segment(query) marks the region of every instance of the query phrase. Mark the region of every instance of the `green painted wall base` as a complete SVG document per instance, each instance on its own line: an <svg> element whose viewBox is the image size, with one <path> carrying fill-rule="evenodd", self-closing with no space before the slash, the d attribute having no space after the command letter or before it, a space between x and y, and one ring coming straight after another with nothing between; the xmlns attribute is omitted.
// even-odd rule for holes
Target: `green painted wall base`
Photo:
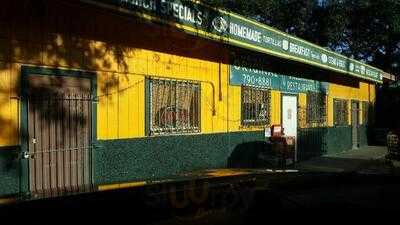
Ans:
<svg viewBox="0 0 400 225"><path fill-rule="evenodd" d="M129 181L166 178L177 174L196 170L217 168L236 167L251 167L256 159L258 152L263 150L264 140L264 131L259 132L243 132L219 134L208 134L181 136L176 136L154 137L135 139L122 140L102 141L97 142L100 147L93 152L93 160L95 164L94 173L94 179L96 184L100 184Z"/></svg>
<svg viewBox="0 0 400 225"><path fill-rule="evenodd" d="M344 126L342 127L331 127L315 128L299 129L298 136L298 154L299 160L304 160L309 159L313 157L321 156L327 154L332 154L348 150L352 148L352 130L351 126ZM360 147L368 145L368 135L367 137L368 128L365 126L359 126Z"/></svg>
<svg viewBox="0 0 400 225"><path fill-rule="evenodd" d="M359 127L360 141L360 146L365 146L369 144L368 142L370 134L369 133L369 127L367 126L361 126Z"/></svg>
<svg viewBox="0 0 400 225"><path fill-rule="evenodd" d="M204 169L235 167L242 167L246 168L259 166L258 153L269 149L264 140L264 132L241 132L221 134L209 134L199 135L155 137L135 139L103 141L98 142L99 147L93 152L95 165L94 172L94 179L96 184L102 184L129 181L167 178L180 173ZM300 129L298 143L299 160L305 160L313 157L345 151L352 148L351 126L340 127ZM360 128L362 146L366 144L366 128Z"/></svg>
<svg viewBox="0 0 400 225"><path fill-rule="evenodd" d="M19 171L20 167L20 162L18 158L18 147L0 147L0 196L15 195L20 192L20 175Z"/></svg>
<svg viewBox="0 0 400 225"><path fill-rule="evenodd" d="M95 184L103 184L143 180L162 179L186 172L205 169L222 168L252 168L261 166L258 156L261 151L268 151L268 146L266 145L263 131L256 132L242 132L215 134L207 134L180 136L151 137L134 139L97 141L93 154L93 168ZM351 149L351 127L343 127L300 129L298 133L298 146L299 160L304 160L321 155L339 152ZM20 161L17 156L18 147L0 149L0 196L13 195L20 193ZM362 146L367 144L367 127L363 126L360 129L360 141Z"/></svg>
<svg viewBox="0 0 400 225"><path fill-rule="evenodd" d="M298 150L297 148L298 154L298 160L302 161L313 157L320 156L326 154L328 150L327 147L328 128L310 128L306 129L299 129L298 132L298 138L297 142Z"/></svg>
<svg viewBox="0 0 400 225"><path fill-rule="evenodd" d="M336 127L328 128L327 143L327 152L328 154L332 154L352 149L352 127L350 126L343 126L339 127Z"/></svg>

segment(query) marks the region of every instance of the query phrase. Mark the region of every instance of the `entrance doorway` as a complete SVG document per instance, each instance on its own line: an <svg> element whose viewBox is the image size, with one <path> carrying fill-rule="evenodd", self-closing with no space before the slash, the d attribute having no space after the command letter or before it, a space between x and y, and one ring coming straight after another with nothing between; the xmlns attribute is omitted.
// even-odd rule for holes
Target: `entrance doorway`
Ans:
<svg viewBox="0 0 400 225"><path fill-rule="evenodd" d="M297 161L297 109L297 96L291 95L284 95L282 98L282 126L284 130L285 135L287 136L291 136L295 137L295 145L296 143L295 149L296 147L295 161Z"/></svg>
<svg viewBox="0 0 400 225"><path fill-rule="evenodd" d="M83 192L89 189L91 184L91 159L92 113L91 79L86 78L61 76L39 75L28 74L27 79L27 113L28 149L27 153L29 173L29 186L30 192L34 194L49 195L53 196L68 192Z"/></svg>

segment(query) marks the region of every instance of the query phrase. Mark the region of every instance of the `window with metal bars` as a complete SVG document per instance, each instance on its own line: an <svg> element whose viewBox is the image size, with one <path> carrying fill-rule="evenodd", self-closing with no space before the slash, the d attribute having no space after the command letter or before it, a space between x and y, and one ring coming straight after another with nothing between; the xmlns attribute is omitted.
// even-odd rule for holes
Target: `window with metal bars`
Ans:
<svg viewBox="0 0 400 225"><path fill-rule="evenodd" d="M333 107L334 113L333 111L334 121L334 125L337 126L345 126L349 125L349 117L348 102L347 100L339 99L334 99L334 103Z"/></svg>
<svg viewBox="0 0 400 225"><path fill-rule="evenodd" d="M242 86L242 101L241 105L242 115L242 125L252 125L256 126L269 125L270 121L270 107L271 97L270 90L257 88L254 87Z"/></svg>
<svg viewBox="0 0 400 225"><path fill-rule="evenodd" d="M367 125L368 125L369 117L369 102L365 101L363 101L362 104L362 124Z"/></svg>
<svg viewBox="0 0 400 225"><path fill-rule="evenodd" d="M306 122L309 127L316 127L325 126L327 121L326 104L326 95L323 93L312 92L308 92L307 94L306 107Z"/></svg>
<svg viewBox="0 0 400 225"><path fill-rule="evenodd" d="M200 84L193 82L161 79L149 79L150 87L150 135L178 134L183 133L195 133L200 132Z"/></svg>

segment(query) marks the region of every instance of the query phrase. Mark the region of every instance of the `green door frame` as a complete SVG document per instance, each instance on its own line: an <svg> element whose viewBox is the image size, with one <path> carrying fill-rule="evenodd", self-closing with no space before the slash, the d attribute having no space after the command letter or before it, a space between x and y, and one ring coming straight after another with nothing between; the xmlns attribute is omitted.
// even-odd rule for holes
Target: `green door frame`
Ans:
<svg viewBox="0 0 400 225"><path fill-rule="evenodd" d="M299 127L299 120L298 122L299 116L299 108L298 110L299 104L299 93L285 92L281 92L280 101L281 102L280 107L280 114L281 112L280 118L280 122L283 129L283 100L284 96L287 96L296 97L296 106L297 110L296 117L297 123L295 145L295 162L297 162L299 158L298 145Z"/></svg>
<svg viewBox="0 0 400 225"><path fill-rule="evenodd" d="M20 125L20 131L21 157L20 187L20 191L23 196L30 196L29 181L29 169L28 160L23 157L28 151L28 109L27 105L28 89L29 84L27 79L29 75L65 76L72 77L85 78L90 79L91 83L91 90L92 98L95 100L97 99L97 75L95 72L91 72L79 70L76 70L53 68L34 66L26 66L22 65L21 68L21 87L20 91L21 97L21 103L20 112L21 118ZM92 146L97 140L97 106L96 101L93 100L92 109L92 135L91 139ZM91 180L93 184L93 170L94 166L92 163L92 176ZM93 151L91 151L92 156L93 158Z"/></svg>
<svg viewBox="0 0 400 225"><path fill-rule="evenodd" d="M358 100L353 100L355 99L351 100L351 107L350 105L351 111L351 120L352 138L352 149L358 149L360 146L360 133L359 129L360 125L360 117L359 113L360 107L360 101ZM353 106L355 103L357 107L355 110L353 107ZM354 130L356 133L356 138L354 135ZM354 120L354 115L356 120L355 122ZM355 142L356 140L356 144ZM354 112L355 111L357 112Z"/></svg>

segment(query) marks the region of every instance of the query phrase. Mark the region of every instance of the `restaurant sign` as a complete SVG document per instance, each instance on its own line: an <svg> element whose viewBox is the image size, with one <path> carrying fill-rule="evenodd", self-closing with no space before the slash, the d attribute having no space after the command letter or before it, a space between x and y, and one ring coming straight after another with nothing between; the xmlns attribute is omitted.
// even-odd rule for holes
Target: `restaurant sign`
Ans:
<svg viewBox="0 0 400 225"><path fill-rule="evenodd" d="M229 44L291 60L350 75L369 80L380 82L382 81L382 71L378 69L328 50L265 25L238 15L218 9L207 6L197 1L183 0L80 0L80 1L118 10L130 14L134 14L149 20L163 22L176 27L190 33L215 40L222 41Z"/></svg>
<svg viewBox="0 0 400 225"><path fill-rule="evenodd" d="M318 92L327 93L328 91L328 83L319 81L301 78L302 77L289 76L268 71L268 69L264 68L260 68L260 64L247 58L246 59L242 58L243 59L236 59L235 63L230 66L230 85L246 86L250 86L271 89L278 90L283 92L294 93Z"/></svg>

